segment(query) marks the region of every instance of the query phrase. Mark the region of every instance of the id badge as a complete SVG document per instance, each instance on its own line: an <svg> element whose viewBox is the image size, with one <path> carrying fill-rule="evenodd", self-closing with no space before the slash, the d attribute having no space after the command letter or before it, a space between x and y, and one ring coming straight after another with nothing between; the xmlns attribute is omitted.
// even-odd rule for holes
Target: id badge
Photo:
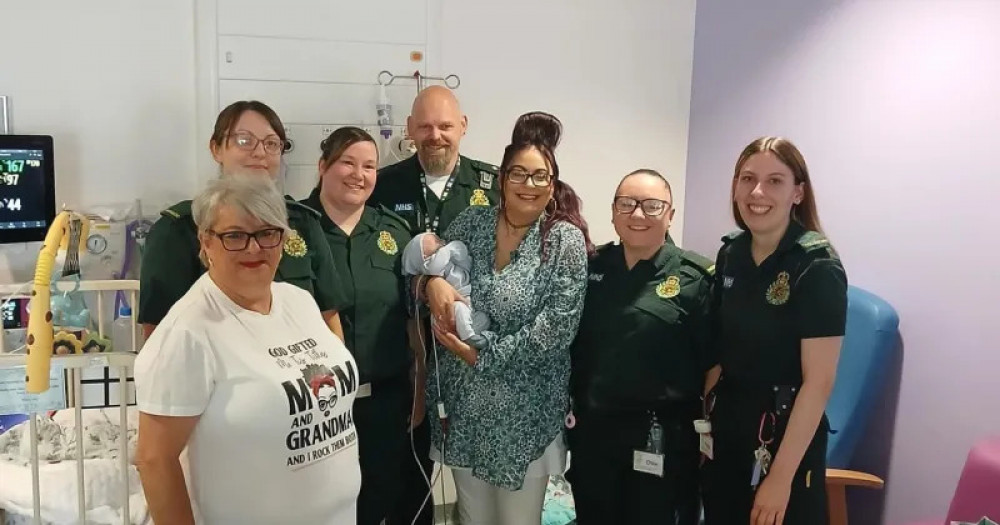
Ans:
<svg viewBox="0 0 1000 525"><path fill-rule="evenodd" d="M664 473L664 455L639 450L635 450L633 457L633 468L635 471L649 474L659 477L663 477Z"/></svg>
<svg viewBox="0 0 1000 525"><path fill-rule="evenodd" d="M712 460L714 459L714 440L711 434L701 434L699 437L699 445L700 451L707 459Z"/></svg>
<svg viewBox="0 0 1000 525"><path fill-rule="evenodd" d="M663 453L663 431L654 414L651 424L646 445L645 450L635 450L633 456L633 468L635 471L654 475L663 478L664 472L665 457Z"/></svg>

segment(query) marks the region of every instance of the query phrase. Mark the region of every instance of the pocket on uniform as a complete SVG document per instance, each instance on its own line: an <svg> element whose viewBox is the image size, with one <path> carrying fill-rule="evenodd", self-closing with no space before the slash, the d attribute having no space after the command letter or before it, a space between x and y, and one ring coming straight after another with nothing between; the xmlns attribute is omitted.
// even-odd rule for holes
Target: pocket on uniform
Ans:
<svg viewBox="0 0 1000 525"><path fill-rule="evenodd" d="M394 274L400 273L398 271L397 264L398 258L378 253L370 255L370 263L373 269L374 268L391 272Z"/></svg>
<svg viewBox="0 0 1000 525"><path fill-rule="evenodd" d="M312 295L315 293L313 284L315 280L315 275L312 269L309 257L295 257L285 254L282 258L278 268L277 275L280 281L292 284L307 291Z"/></svg>
<svg viewBox="0 0 1000 525"><path fill-rule="evenodd" d="M644 313L652 316L664 322L672 324L680 322L683 312L681 308L673 300L667 299L662 299L658 297L641 298L635 305L636 309Z"/></svg>

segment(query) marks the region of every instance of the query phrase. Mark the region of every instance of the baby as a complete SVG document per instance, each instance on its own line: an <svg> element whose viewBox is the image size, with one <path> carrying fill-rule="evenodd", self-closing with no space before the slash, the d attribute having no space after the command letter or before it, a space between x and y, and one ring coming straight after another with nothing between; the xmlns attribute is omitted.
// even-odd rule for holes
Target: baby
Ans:
<svg viewBox="0 0 1000 525"><path fill-rule="evenodd" d="M466 246L462 241L455 241L445 244L435 233L425 232L415 236L405 248L403 255L403 270L405 274L414 275L441 276L463 296L468 299L471 294L470 274L472 261ZM467 304L461 301L455 301L453 310L458 338L473 347L482 348L487 343L480 333L489 328L490 322L488 315L483 312L475 311Z"/></svg>

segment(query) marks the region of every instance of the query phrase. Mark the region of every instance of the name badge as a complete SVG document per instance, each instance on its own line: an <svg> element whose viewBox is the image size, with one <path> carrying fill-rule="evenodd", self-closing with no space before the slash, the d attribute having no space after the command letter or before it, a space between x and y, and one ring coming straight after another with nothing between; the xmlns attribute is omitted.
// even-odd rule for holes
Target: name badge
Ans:
<svg viewBox="0 0 1000 525"><path fill-rule="evenodd" d="M397 203L394 208L394 212L409 211L414 211L414 203Z"/></svg>
<svg viewBox="0 0 1000 525"><path fill-rule="evenodd" d="M714 440L711 434L702 434L698 437L700 438L699 447L701 452L707 459L712 460L714 459Z"/></svg>
<svg viewBox="0 0 1000 525"><path fill-rule="evenodd" d="M664 476L664 455L639 450L635 450L633 457L633 469L638 472L650 474L660 477Z"/></svg>

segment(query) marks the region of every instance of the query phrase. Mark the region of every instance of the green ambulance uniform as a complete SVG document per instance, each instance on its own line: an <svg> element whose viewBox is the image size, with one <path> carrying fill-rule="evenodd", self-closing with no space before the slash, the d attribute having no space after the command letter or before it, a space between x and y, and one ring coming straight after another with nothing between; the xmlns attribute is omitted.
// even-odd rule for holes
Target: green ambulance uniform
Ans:
<svg viewBox="0 0 1000 525"><path fill-rule="evenodd" d="M409 158L379 170L375 188L367 204L373 207L383 206L402 217L408 224L411 235L429 231L441 235L458 215L472 205L499 206L501 190L496 166L463 156L459 157L448 184L440 199L426 184L423 169L416 154ZM424 475L432 472L433 464L429 457L430 443L429 425L426 420L412 432L413 451L419 459L419 463L408 459L401 465L404 488L400 505L390 511L388 524L433 525L433 496L427 500L428 490ZM422 323L423 330L427 335L425 347L431 349L429 323ZM419 517L414 523L414 518L419 512Z"/></svg>
<svg viewBox="0 0 1000 525"><path fill-rule="evenodd" d="M409 158L379 171L375 189L368 202L369 205L382 205L406 220L413 235L427 231L432 231L440 235L461 212L471 205L495 206L500 204L500 192L498 170L496 166L462 156L458 160L451 176L451 180L440 199L423 181L423 170L416 155Z"/></svg>
<svg viewBox="0 0 1000 525"><path fill-rule="evenodd" d="M792 221L774 253L757 266L751 256L751 233L738 231L725 237L717 261L715 296L717 349L723 377L708 398L714 443L714 460L705 462L703 491L707 525L745 523L750 519L755 493L755 452L763 447L773 459L778 453L797 392L802 386L801 340L845 335L847 306L847 277L840 260L828 240L819 233L806 230L798 221ZM794 476L784 521L786 525L821 525L828 522L825 481L828 420L824 415ZM767 477L762 470L758 483Z"/></svg>
<svg viewBox="0 0 1000 525"><path fill-rule="evenodd" d="M603 245L589 264L589 283L579 332L572 346L571 391L576 424L567 434L573 461L567 476L573 487L578 522L582 525L623 522L636 525L670 523L697 525L699 516L698 478L700 453L692 421L699 418L705 373L716 361L710 353L712 263L708 259L665 242L656 255L627 269L623 245ZM663 456L663 476L633 470L634 451L652 451ZM655 419L663 434L654 444L648 443Z"/></svg>
<svg viewBox="0 0 1000 525"><path fill-rule="evenodd" d="M205 270L198 257L199 245L196 226L193 219L190 199L164 210L149 232L141 265L140 286L140 305L137 319L139 323L159 324L176 301L180 299ZM276 273L275 280L291 283L313 294L321 311L341 311L350 305L338 278L330 250L319 223L319 214L314 210L286 196L289 224L296 233L285 240L283 248L284 252Z"/></svg>
<svg viewBox="0 0 1000 525"><path fill-rule="evenodd" d="M349 236L323 213L320 223L332 251L339 278L353 306L340 313L347 346L357 362L361 387L354 405L354 421L360 437L359 448L362 483L358 503L358 525L379 524L396 504L403 488L399 468L409 457L408 422L412 397L409 371L412 360L407 340L406 324L408 317L405 306L401 259L404 248L411 238L408 223L383 207L366 206L359 222ZM317 188L303 203L317 210L323 210Z"/></svg>

